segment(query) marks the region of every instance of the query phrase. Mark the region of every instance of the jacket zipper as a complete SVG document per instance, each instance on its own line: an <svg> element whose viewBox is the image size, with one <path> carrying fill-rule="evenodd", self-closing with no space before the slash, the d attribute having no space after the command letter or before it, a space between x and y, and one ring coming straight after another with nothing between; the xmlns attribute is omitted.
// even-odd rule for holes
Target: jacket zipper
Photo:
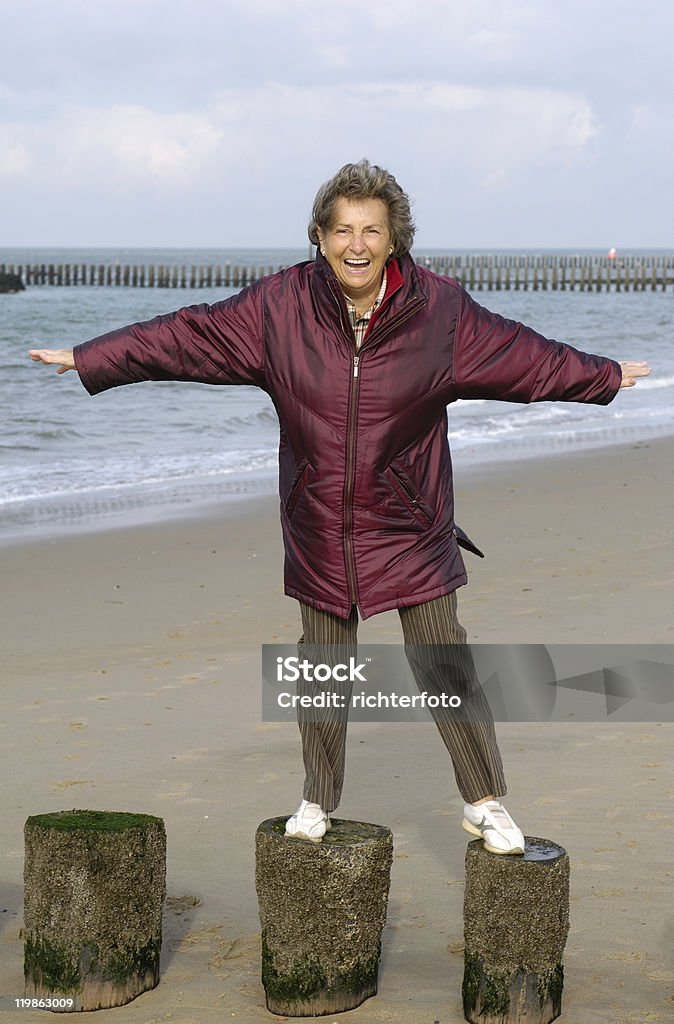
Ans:
<svg viewBox="0 0 674 1024"><path fill-rule="evenodd" d="M352 499L354 480L355 446L355 430L359 384L358 369L360 356L354 354L353 371L353 378L351 383L347 429L347 447L346 480L344 495L344 535L347 575L351 604L357 603L357 590L355 560L353 548L353 518Z"/></svg>
<svg viewBox="0 0 674 1024"><path fill-rule="evenodd" d="M303 484L309 468L309 461L305 460L298 473L289 494L285 509L287 517L290 518L292 514L303 489Z"/></svg>
<svg viewBox="0 0 674 1024"><path fill-rule="evenodd" d="M417 519L421 519L427 525L432 525L433 521L419 504L418 496L413 490L402 476L391 466L390 472L408 499L411 510Z"/></svg>
<svg viewBox="0 0 674 1024"><path fill-rule="evenodd" d="M344 540L346 569L350 600L352 605L357 603L357 586L352 532L353 524L352 500L354 481L355 445L355 429L359 384L359 369L362 356L354 351L352 378L350 388L349 405L347 425L346 472L344 495ZM411 317L418 307L425 301L420 297L411 301L397 317L386 326L377 340L380 341ZM342 330L345 337L353 346L354 340L353 331L347 329L343 314L343 302L329 281L330 287L337 302ZM360 349L360 353L368 342L364 342Z"/></svg>
<svg viewBox="0 0 674 1024"><path fill-rule="evenodd" d="M355 459L355 427L359 379L358 375L360 356L354 351L352 378L350 382L349 404L347 420L346 464L346 475L344 491L344 525L343 538L345 553L345 563L350 601L352 605L357 603L357 589L352 534L352 519L353 467ZM342 333L352 347L356 345L353 330L349 329L344 319L343 301L329 281L329 286L337 302Z"/></svg>

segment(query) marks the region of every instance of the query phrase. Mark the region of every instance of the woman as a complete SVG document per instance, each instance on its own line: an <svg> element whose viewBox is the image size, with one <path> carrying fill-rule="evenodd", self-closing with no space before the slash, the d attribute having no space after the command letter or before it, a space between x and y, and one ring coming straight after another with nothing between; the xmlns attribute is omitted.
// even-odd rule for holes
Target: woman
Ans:
<svg viewBox="0 0 674 1024"><path fill-rule="evenodd" d="M319 248L315 259L270 276L216 304L193 306L112 332L69 350L31 350L33 360L59 364L59 373L75 368L89 394L141 380L189 380L215 384L255 384L270 394L280 420L279 482L285 555L285 592L300 602L304 647L346 649L355 645L358 620L392 608L399 610L405 643L418 651L450 646L465 652L455 660L470 711L467 720L435 718L453 762L457 783L465 801L463 827L496 854L523 853L524 837L500 801L506 790L492 719L465 654L466 634L456 618L456 591L467 579L458 544L472 546L454 523L452 474L447 435L447 404L461 397L521 401L562 400L608 404L620 390L650 372L644 363L619 363L554 342L482 308L456 282L416 266L410 255L414 230L408 198L390 173L363 160L343 167L317 194L308 236ZM346 723L340 715L320 722L300 720L306 776L303 799L286 826L287 835L319 841L330 826L329 814L338 804L343 783ZM417 684L427 686L439 666L410 658Z"/></svg>

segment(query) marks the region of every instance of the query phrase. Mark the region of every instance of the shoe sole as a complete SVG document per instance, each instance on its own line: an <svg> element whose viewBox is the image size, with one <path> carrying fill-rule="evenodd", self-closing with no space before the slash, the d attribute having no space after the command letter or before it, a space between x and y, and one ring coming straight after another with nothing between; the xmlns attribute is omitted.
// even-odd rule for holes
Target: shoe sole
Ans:
<svg viewBox="0 0 674 1024"><path fill-rule="evenodd" d="M462 822L462 826L465 831L478 838L483 839L484 847L488 851L498 855L524 854L524 847L515 847L509 850L498 849L490 845L478 828L471 823L468 819L464 818Z"/></svg>
<svg viewBox="0 0 674 1024"><path fill-rule="evenodd" d="M303 832L297 832L293 833L285 832L284 837L294 839L301 839L309 841L313 843L321 843L323 836L315 837L310 836Z"/></svg>

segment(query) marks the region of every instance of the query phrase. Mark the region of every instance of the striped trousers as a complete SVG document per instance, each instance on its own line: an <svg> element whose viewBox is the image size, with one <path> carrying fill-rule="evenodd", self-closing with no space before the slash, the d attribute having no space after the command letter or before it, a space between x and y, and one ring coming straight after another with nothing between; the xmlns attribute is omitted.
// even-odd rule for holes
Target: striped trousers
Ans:
<svg viewBox="0 0 674 1024"><path fill-rule="evenodd" d="M458 692L462 700L462 718L458 719L445 711L430 709L453 764L457 786L465 801L473 803L489 795L500 797L507 793L502 764L496 740L492 714L478 681L465 631L458 621L456 592L432 601L399 610L406 655L419 690L429 693ZM326 709L318 722L298 708L298 720L302 741L305 774L304 799L319 804L326 812L334 811L340 800L344 777L349 691L346 710ZM344 661L356 653L358 617L355 605L348 619L300 603L303 633L298 642L298 654L315 662Z"/></svg>

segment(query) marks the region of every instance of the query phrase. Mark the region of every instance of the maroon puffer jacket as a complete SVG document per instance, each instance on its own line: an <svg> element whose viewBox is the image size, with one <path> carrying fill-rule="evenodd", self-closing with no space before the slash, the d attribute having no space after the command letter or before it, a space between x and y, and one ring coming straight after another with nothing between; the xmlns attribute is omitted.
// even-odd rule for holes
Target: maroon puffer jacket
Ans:
<svg viewBox="0 0 674 1024"><path fill-rule="evenodd" d="M174 379L219 384L254 384L268 392L276 408L281 426L279 457L281 513L285 550L285 592L307 604L346 617L356 602L363 618L388 609L421 603L444 595L467 581L454 522L452 472L447 436L447 405L458 398L480 398L522 402L561 400L606 404L617 394L621 379L620 364L544 338L534 331L481 308L456 282L416 266L410 257L389 263L386 297L373 317L358 356L341 289L325 258L301 264L265 278L224 301L190 307L106 334L75 348L75 362L84 385L91 394L136 381Z"/></svg>

